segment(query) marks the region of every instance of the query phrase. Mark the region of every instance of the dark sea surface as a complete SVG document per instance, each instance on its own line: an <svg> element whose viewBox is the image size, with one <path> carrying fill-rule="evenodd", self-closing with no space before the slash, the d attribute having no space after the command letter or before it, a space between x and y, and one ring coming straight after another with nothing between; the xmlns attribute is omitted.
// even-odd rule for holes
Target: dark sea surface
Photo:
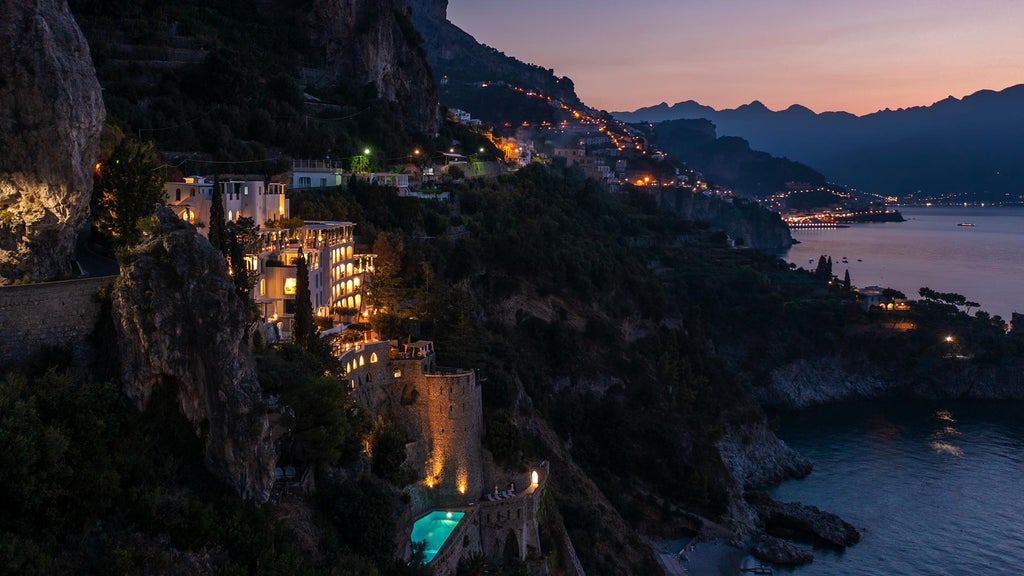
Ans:
<svg viewBox="0 0 1024 576"><path fill-rule="evenodd" d="M815 505L844 517L862 532L862 541L843 552L817 547L814 562L804 567L774 571L799 576L851 575L940 575L961 576L1015 574L1024 573L1024 404L1017 402L921 402L847 404L782 415L779 436L814 461L815 469L806 479L786 481L770 492L777 499Z"/></svg>
<svg viewBox="0 0 1024 576"><path fill-rule="evenodd" d="M789 250L784 259L801 267L813 270L820 255L832 256L833 273L841 279L849 269L853 285L860 287L876 285L900 290L912 299L918 298L918 289L925 286L940 292L955 292L981 304L981 309L1009 321L1011 311L1024 312L1024 206L1008 207L904 207L900 209L907 221L899 223L856 224L846 228L819 230L793 230L793 237L800 242ZM974 223L973 227L957 226L963 222Z"/></svg>

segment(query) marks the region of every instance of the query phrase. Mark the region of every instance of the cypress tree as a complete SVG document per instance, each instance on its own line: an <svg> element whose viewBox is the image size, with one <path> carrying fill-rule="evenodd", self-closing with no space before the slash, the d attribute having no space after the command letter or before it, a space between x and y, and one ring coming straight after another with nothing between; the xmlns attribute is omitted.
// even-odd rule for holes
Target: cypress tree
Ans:
<svg viewBox="0 0 1024 576"><path fill-rule="evenodd" d="M226 240L224 205L223 196L219 184L219 175L215 175L211 201L210 214L210 219L208 233L208 240L217 250L224 252L226 248Z"/></svg>
<svg viewBox="0 0 1024 576"><path fill-rule="evenodd" d="M825 278L829 276L828 266L825 255L820 255L815 272L816 275Z"/></svg>
<svg viewBox="0 0 1024 576"><path fill-rule="evenodd" d="M315 337L315 329L309 284L308 266L300 245L296 265L296 288L293 327L293 341L307 350Z"/></svg>
<svg viewBox="0 0 1024 576"><path fill-rule="evenodd" d="M850 274L848 269L846 269L845 272L843 281L843 285L844 289L849 290L851 287L851 281Z"/></svg>

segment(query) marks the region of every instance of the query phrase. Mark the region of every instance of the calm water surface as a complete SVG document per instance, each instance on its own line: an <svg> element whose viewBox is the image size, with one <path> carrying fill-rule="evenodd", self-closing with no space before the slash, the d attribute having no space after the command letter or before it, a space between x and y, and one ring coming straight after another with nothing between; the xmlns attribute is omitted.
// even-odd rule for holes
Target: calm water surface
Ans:
<svg viewBox="0 0 1024 576"><path fill-rule="evenodd" d="M1008 321L1012 311L1024 312L1024 207L970 207L966 208L924 207L899 208L908 221L899 223L859 224L846 228L827 230L794 230L793 237L802 243L793 246L785 256L786 260L812 270L821 254L832 256L834 273L841 279L848 268L853 284L860 287L875 285L897 289L916 299L919 288L926 286L941 292L957 292L980 304L981 308ZM960 222L973 222L975 227L957 227Z"/></svg>
<svg viewBox="0 0 1024 576"><path fill-rule="evenodd" d="M815 550L816 561L806 567L775 571L799 576L860 575L942 575L959 576L1019 574L1024 570L1024 403L915 402L898 404L856 404L822 408L795 415L784 415L779 436L815 462L814 473L802 480L786 481L771 492L779 500L805 502L839 514L862 531L862 542L841 553L824 549Z"/></svg>

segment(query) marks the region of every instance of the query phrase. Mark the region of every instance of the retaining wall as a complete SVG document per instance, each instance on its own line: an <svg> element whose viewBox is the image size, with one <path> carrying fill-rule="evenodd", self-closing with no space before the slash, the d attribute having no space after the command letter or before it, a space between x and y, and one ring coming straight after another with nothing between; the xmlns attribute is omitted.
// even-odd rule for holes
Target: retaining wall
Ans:
<svg viewBox="0 0 1024 576"><path fill-rule="evenodd" d="M0 372L21 366L37 353L50 348L65 348L71 351L73 366L84 366L92 356L90 340L102 308L97 295L100 290L112 284L117 276L108 276L56 282L0 287Z"/></svg>

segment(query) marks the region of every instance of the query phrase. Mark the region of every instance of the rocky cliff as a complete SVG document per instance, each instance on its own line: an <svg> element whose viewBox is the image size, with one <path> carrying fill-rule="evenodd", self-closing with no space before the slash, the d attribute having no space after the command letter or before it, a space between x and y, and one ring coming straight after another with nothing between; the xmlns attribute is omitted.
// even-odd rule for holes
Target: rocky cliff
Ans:
<svg viewBox="0 0 1024 576"><path fill-rule="evenodd" d="M740 200L729 202L716 197L693 193L686 189L672 188L658 190L658 204L663 208L670 210L688 221L708 221L713 228L723 230L739 244L763 250L772 253L781 253L790 247L794 242L788 227L777 214L762 208L755 204Z"/></svg>
<svg viewBox="0 0 1024 576"><path fill-rule="evenodd" d="M408 119L417 130L434 134L440 125L440 112L436 90L420 37L409 17L409 9L403 0L314 0L307 24L308 33L313 44L324 49L328 67L334 71L337 79L350 79L373 84L381 97L402 104Z"/></svg>
<svg viewBox="0 0 1024 576"><path fill-rule="evenodd" d="M448 0L408 0L408 4L413 11L414 16L418 17L420 16L436 20L447 20L447 14Z"/></svg>
<svg viewBox="0 0 1024 576"><path fill-rule="evenodd" d="M0 151L0 261L0 285L24 278L40 282L72 274L71 258L77 227L86 220L92 186L92 168L98 154L99 136L105 116L102 96L85 40L64 0L30 0L0 3Z"/></svg>
<svg viewBox="0 0 1024 576"><path fill-rule="evenodd" d="M772 370L767 382L753 389L753 395L763 406L784 410L802 410L815 406L853 400L899 397L927 399L1018 400L1024 399L1024 372L1019 361L998 365L983 365L967 359L947 359L944 366L929 371L899 370L877 368L862 359L831 357L798 360Z"/></svg>
<svg viewBox="0 0 1024 576"><path fill-rule="evenodd" d="M179 408L205 442L205 464L211 472L247 499L262 503L268 499L277 455L271 440L269 423L256 373L254 358L246 342L246 310L234 291L223 257L190 225L177 219L168 208L158 208L158 222L147 241L132 251L113 292L113 312L122 362L121 369L124 388L140 409L145 408L158 387L169 386L175 390Z"/></svg>
<svg viewBox="0 0 1024 576"><path fill-rule="evenodd" d="M813 463L787 445L768 429L765 420L761 420L747 425L740 429L730 429L717 444L718 449L723 462L729 470L732 477L744 490L764 488L789 478L802 478L811 472Z"/></svg>

